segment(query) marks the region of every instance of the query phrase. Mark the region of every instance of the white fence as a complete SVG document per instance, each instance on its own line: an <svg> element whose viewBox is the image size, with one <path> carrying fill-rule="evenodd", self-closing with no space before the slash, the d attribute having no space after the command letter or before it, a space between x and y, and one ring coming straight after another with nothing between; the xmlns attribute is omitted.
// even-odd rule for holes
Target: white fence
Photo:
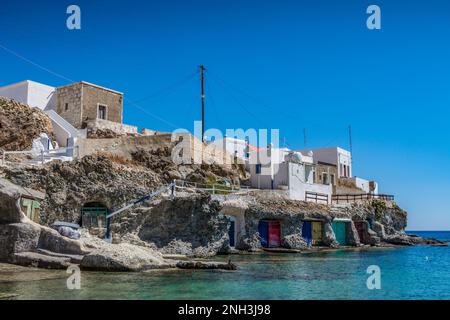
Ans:
<svg viewBox="0 0 450 320"><path fill-rule="evenodd" d="M46 160L50 160L65 156L66 157L79 158L79 146L72 147L62 148L51 150L41 150L39 155L36 156L36 152L30 150L26 151L8 151L0 150L2 154L1 158L2 160L0 164L4 166L7 165L7 155L29 155L33 157L33 158L29 160L38 164L42 164L46 163Z"/></svg>

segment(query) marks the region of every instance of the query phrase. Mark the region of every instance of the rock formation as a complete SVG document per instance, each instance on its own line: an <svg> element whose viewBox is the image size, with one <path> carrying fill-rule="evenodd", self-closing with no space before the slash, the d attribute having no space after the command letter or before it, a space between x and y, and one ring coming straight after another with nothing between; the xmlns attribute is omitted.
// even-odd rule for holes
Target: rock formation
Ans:
<svg viewBox="0 0 450 320"><path fill-rule="evenodd" d="M52 123L50 119L45 113L38 109L27 106L12 100L7 99L0 97L0 149L3 149L7 151L18 151L31 149L33 140L38 137L41 133L45 133L49 136L52 136L53 132Z"/></svg>

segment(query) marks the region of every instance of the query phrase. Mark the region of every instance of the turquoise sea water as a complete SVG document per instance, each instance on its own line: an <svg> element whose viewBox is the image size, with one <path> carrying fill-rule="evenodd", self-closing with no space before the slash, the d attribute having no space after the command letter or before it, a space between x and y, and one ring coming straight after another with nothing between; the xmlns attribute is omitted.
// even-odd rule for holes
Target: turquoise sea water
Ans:
<svg viewBox="0 0 450 320"><path fill-rule="evenodd" d="M450 247L431 247L420 246L390 249L361 249L305 254L259 254L219 257L214 260L225 260L231 258L239 267L239 271L155 271L144 273L110 273L82 272L81 290L67 290L66 285L66 273L59 271L24 271L0 269L0 296L15 295L15 299L450 299ZM370 265L378 265L381 269L381 290L367 290L366 281L369 275L365 272ZM450 240L450 232L413 233L445 240Z"/></svg>

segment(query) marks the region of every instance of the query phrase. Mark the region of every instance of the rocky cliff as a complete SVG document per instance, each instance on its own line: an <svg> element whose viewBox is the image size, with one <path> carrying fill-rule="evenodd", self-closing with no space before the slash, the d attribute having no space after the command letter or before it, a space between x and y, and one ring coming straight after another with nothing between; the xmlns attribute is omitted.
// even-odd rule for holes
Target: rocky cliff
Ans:
<svg viewBox="0 0 450 320"><path fill-rule="evenodd" d="M229 221L227 217L232 216L236 218L239 226L236 249L252 251L261 249L258 222L264 219L280 220L282 247L289 249L302 250L308 249L301 232L304 220L323 220L323 247L338 247L332 227L332 222L334 218L348 219L352 221L347 231L348 245L359 246L362 242L356 230L354 222L360 221L371 222L363 243L369 245L395 244L408 245L423 242L423 239L407 236L404 232L407 222L407 214L393 202L377 201L370 201L349 205L331 206L299 201L288 200L281 197L271 197L255 192L245 196L236 196L212 195L200 192L179 192L174 199L168 196L132 209L114 218L111 224L115 243L125 242L146 246L166 254L180 254L196 256L210 256L220 253L230 252L228 233ZM3 175L13 183L43 191L47 196L42 204L40 214L41 224L50 225L57 220L76 223L81 223L81 207L87 202L100 202L111 210L120 208L131 201L145 195L151 190L170 181L175 174L184 177L199 173L199 179L210 176L229 177L237 174L223 169L218 170L213 167L176 167L159 157L157 152L150 154L142 153L132 161L124 161L106 156L87 156L80 160L68 163L57 162L39 167L20 167L3 169ZM174 172L167 176L168 171Z"/></svg>
<svg viewBox="0 0 450 320"><path fill-rule="evenodd" d="M41 110L24 105L15 101L0 97L0 149L3 149L7 151L17 151L28 150L31 148L33 140L38 137L42 132L52 137L53 131L52 124L50 118L43 112Z"/></svg>

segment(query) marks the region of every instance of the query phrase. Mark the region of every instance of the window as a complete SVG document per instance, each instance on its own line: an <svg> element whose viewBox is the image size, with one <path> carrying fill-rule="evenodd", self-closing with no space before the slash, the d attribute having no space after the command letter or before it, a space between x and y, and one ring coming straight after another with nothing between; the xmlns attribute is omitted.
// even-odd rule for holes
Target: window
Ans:
<svg viewBox="0 0 450 320"><path fill-rule="evenodd" d="M69 107L69 104L67 103L65 103L65 111L67 111Z"/></svg>
<svg viewBox="0 0 450 320"><path fill-rule="evenodd" d="M98 119L101 119L106 120L107 118L107 106L105 105L100 105L99 103L98 108Z"/></svg>
<svg viewBox="0 0 450 320"><path fill-rule="evenodd" d="M261 174L261 164L257 164L255 168L256 172L256 174Z"/></svg>
<svg viewBox="0 0 450 320"><path fill-rule="evenodd" d="M336 175L332 174L331 173L330 178L331 185L335 185L335 176Z"/></svg>
<svg viewBox="0 0 450 320"><path fill-rule="evenodd" d="M327 185L329 184L328 175L327 173L323 173L322 176L322 183L326 185Z"/></svg>

